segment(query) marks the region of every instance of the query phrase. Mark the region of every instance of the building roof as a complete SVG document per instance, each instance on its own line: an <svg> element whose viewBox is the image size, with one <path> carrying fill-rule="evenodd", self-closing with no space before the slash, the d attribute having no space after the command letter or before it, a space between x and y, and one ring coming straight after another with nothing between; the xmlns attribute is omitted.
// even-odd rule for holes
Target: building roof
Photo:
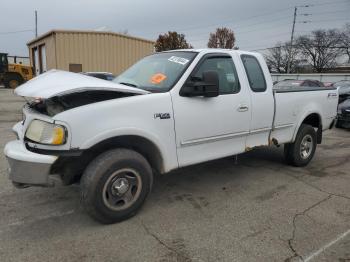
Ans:
<svg viewBox="0 0 350 262"><path fill-rule="evenodd" d="M53 34L62 33L74 33L93 34L107 34L116 36L120 36L126 38L137 40L154 44L155 43L154 41L138 37L136 37L119 33L112 32L108 31L103 31L75 30L64 30L54 29L52 30L47 32L28 42L27 44L28 46L49 36Z"/></svg>

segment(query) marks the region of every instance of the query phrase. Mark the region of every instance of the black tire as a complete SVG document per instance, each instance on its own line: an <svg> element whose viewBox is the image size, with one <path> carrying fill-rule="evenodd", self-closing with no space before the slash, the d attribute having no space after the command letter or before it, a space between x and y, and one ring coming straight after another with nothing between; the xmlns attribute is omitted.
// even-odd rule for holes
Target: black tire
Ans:
<svg viewBox="0 0 350 262"><path fill-rule="evenodd" d="M84 207L88 214L96 220L105 224L109 224L122 221L135 215L141 207L152 188L153 180L153 176L151 167L145 158L140 154L132 150L126 149L114 149L101 154L95 158L87 167L81 179L81 200ZM122 187L128 184L128 191L123 193L119 192L120 188L116 189L115 183L119 183ZM134 197L132 201L127 200L126 194ZM122 180L129 180L134 174L135 178L130 181L123 182ZM140 184L136 186L132 184L136 182ZM125 196L124 200L118 200ZM117 202L114 204L109 202Z"/></svg>
<svg viewBox="0 0 350 262"><path fill-rule="evenodd" d="M284 155L287 163L294 166L299 167L306 166L312 159L315 153L316 148L317 144L317 135L315 130L311 125L302 124L299 129L294 143L284 144ZM305 146L306 141L308 146ZM309 148L309 150L306 149Z"/></svg>
<svg viewBox="0 0 350 262"><path fill-rule="evenodd" d="M21 75L14 73L7 73L4 78L4 84L5 88L11 88L13 89L17 87L23 83L24 81L24 80Z"/></svg>
<svg viewBox="0 0 350 262"><path fill-rule="evenodd" d="M338 128L342 128L342 126L341 121L337 120L335 124L335 127Z"/></svg>

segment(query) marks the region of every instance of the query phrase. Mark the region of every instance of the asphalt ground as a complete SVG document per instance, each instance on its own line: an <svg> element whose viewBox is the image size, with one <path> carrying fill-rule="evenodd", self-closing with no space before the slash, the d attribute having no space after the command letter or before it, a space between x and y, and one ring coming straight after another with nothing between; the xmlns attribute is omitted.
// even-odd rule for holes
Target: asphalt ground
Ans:
<svg viewBox="0 0 350 262"><path fill-rule="evenodd" d="M231 157L177 170L169 174L156 177L153 191L144 206L136 216L126 221L108 226L99 224L91 219L79 205L79 184L66 187L15 189L7 178L7 163L4 155L0 153L0 261L337 261L341 262L350 261L350 130L333 129L324 133L324 143L318 146L314 159L306 168L289 167L285 164L282 156L283 148L262 148L240 155L237 163ZM13 95L11 90L0 89L0 148L1 152L6 142L16 138L10 128L21 119L21 108L24 100Z"/></svg>

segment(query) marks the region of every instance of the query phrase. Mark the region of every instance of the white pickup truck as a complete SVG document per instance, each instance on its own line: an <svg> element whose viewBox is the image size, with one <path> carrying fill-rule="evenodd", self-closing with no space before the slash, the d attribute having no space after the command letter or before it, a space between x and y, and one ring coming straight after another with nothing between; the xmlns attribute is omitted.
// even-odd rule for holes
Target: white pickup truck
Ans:
<svg viewBox="0 0 350 262"><path fill-rule="evenodd" d="M7 143L4 151L9 163L9 177L16 187L37 186L53 186L58 176L65 185L80 181L82 202L89 214L102 223L111 223L123 220L135 214L142 205L152 188L153 173L165 173L178 168L206 161L243 153L256 147L283 144L287 163L297 166L305 166L313 157L317 144L321 143L323 131L332 127L336 116L338 96L337 91L331 88L289 88L274 90L269 72L261 54L241 51L208 49L199 51L191 49L156 53L142 59L111 82L73 73L54 70L41 75L17 88L15 93L26 98L28 102L23 109L24 119L13 127L18 139Z"/></svg>

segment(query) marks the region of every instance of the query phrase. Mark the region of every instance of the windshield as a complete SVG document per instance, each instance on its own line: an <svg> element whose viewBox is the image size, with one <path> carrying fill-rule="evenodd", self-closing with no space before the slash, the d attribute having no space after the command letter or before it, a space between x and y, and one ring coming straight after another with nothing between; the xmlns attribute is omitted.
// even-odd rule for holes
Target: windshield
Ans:
<svg viewBox="0 0 350 262"><path fill-rule="evenodd" d="M170 52L158 53L145 57L114 79L113 82L139 88L142 89L153 92L165 92L170 90L175 84L190 64L197 54L196 52L174 51L176 52Z"/></svg>

